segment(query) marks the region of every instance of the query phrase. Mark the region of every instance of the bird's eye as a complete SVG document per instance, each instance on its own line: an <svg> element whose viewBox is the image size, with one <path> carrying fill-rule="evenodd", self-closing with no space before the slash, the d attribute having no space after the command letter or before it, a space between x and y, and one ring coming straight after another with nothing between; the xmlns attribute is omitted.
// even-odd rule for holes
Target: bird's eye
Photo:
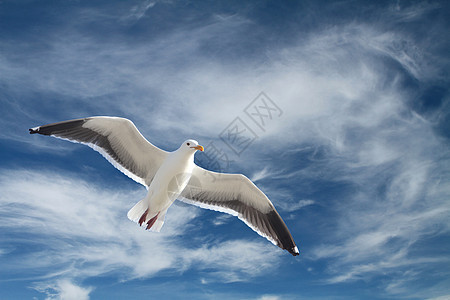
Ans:
<svg viewBox="0 0 450 300"><path fill-rule="evenodd" d="M187 146L190 146L190 143L187 143Z"/></svg>

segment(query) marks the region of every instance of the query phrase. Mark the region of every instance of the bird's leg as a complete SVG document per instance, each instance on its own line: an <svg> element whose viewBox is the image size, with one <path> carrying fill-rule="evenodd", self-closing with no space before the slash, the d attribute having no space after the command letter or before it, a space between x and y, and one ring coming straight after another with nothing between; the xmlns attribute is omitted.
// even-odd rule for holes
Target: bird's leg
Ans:
<svg viewBox="0 0 450 300"><path fill-rule="evenodd" d="M148 213L148 208L142 215L139 220L139 222L138 222L140 226L142 226L142 222L143 224L146 218Z"/></svg>
<svg viewBox="0 0 450 300"><path fill-rule="evenodd" d="M146 231L147 230L148 230L153 226L157 219L159 215L159 212L155 217L151 218L147 223Z"/></svg>

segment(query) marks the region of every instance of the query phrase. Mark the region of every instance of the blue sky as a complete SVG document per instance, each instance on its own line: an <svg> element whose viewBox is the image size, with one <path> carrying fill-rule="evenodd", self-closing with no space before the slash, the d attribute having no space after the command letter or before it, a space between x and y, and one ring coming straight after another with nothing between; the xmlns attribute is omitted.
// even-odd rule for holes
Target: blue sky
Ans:
<svg viewBox="0 0 450 300"><path fill-rule="evenodd" d="M0 106L2 113L0 139L0 299L146 299L152 297L172 299L449 299L450 295L450 155L449 44L448 35L450 7L448 1L259 1L243 3L239 1L0 1ZM145 188L125 177L91 148L28 133L29 127L96 114L130 118L151 142L166 150L174 150L189 137L210 148L196 156L197 163L206 167L213 148L221 152L223 171L245 173L268 195L289 227L301 253L295 258L266 241L236 218L176 202L169 210L161 234L146 232L127 219L126 212L146 194ZM221 133L238 119L253 131L255 138L238 156L221 138ZM245 112L262 91L279 109L261 128Z"/></svg>

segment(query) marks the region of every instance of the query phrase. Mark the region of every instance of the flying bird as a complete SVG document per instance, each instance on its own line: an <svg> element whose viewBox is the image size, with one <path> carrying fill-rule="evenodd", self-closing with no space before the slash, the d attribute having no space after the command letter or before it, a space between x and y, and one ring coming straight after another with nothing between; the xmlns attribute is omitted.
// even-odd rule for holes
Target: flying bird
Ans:
<svg viewBox="0 0 450 300"><path fill-rule="evenodd" d="M145 198L139 201L127 214L128 218L149 230L159 232L163 224L167 210L176 199L201 207L227 213L236 216L259 234L266 238L274 244L295 256L300 253L287 227L269 199L255 184L242 174L228 174L209 171L194 164L194 153L205 150L197 141L190 139L184 141L178 149L172 152L168 152L158 148L144 138L132 122L128 119L116 117L89 117L44 125L29 129L30 134L37 134L47 135L87 145L102 154L109 162L126 175L147 188L148 192Z"/></svg>

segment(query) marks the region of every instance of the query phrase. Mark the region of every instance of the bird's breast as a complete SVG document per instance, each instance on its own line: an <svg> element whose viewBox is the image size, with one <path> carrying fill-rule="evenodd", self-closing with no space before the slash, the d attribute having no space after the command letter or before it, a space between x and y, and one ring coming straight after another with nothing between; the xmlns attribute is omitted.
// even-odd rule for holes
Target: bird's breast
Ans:
<svg viewBox="0 0 450 300"><path fill-rule="evenodd" d="M149 188L149 192L152 191L152 197L155 201L163 203L164 202L173 202L185 188L191 177L194 164L192 160L192 162L188 159L182 157L172 156L168 156L167 158L156 173L154 178Z"/></svg>

